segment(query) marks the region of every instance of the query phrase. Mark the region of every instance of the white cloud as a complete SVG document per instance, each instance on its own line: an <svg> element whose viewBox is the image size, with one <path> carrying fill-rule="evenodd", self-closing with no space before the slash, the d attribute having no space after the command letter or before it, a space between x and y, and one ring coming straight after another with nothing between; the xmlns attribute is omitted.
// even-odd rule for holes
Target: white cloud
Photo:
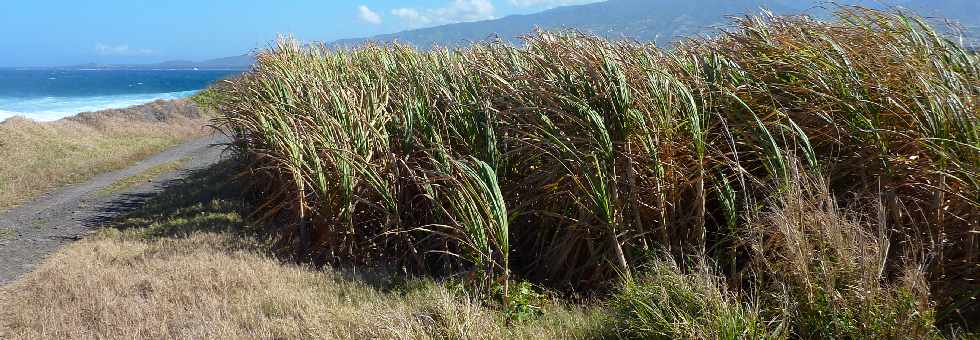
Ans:
<svg viewBox="0 0 980 340"><path fill-rule="evenodd" d="M517 7L545 7L549 8L568 5L575 5L589 3L593 3L601 0L508 0L511 4Z"/></svg>
<svg viewBox="0 0 980 340"><path fill-rule="evenodd" d="M412 8L400 8L392 10L392 14L396 16L401 18L406 21L412 26L420 26L427 25L431 23L431 18L423 15L417 10Z"/></svg>
<svg viewBox="0 0 980 340"><path fill-rule="evenodd" d="M132 48L125 44L119 45L113 45L101 43L97 43L95 48L97 53L100 55L132 56L145 55L149 55L155 53L152 49L140 49Z"/></svg>
<svg viewBox="0 0 980 340"><path fill-rule="evenodd" d="M358 6L358 13L359 11L358 17L363 21L372 24L382 24L382 19L379 14L373 11L365 5Z"/></svg>
<svg viewBox="0 0 980 340"><path fill-rule="evenodd" d="M407 22L411 26L421 26L433 24L442 24L493 19L495 10L493 4L488 0L454 0L445 6L437 8L426 8L422 9L414 8L398 8L391 11L392 15L396 16Z"/></svg>

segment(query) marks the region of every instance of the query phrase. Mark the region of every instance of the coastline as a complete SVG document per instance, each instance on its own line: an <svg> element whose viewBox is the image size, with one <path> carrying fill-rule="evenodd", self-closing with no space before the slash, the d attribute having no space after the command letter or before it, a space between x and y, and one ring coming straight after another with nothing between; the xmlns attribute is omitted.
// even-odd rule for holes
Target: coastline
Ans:
<svg viewBox="0 0 980 340"><path fill-rule="evenodd" d="M26 99L15 99L19 102L14 105L40 107L47 106L49 109L37 110L8 110L0 109L0 122L15 117L19 117L39 122L49 122L71 117L82 113L99 112L99 111L124 109L158 101L181 100L189 98L201 90L191 90L162 93L118 95L108 96L80 97L42 97ZM0 101L8 100L13 102L14 99L0 98Z"/></svg>
<svg viewBox="0 0 980 340"><path fill-rule="evenodd" d="M77 69L4 70L0 70L0 122L15 115L41 122L54 121L83 112L91 112L112 109L120 109L160 100L182 99L192 96L216 82L235 76L238 71L209 69L199 70L143 70L111 69L86 71Z"/></svg>

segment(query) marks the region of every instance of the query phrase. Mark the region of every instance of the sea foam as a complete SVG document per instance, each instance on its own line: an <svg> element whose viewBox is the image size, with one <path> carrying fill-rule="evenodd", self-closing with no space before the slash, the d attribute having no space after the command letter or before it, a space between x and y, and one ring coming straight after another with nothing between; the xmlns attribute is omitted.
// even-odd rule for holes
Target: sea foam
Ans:
<svg viewBox="0 0 980 340"><path fill-rule="evenodd" d="M199 91L187 91L160 93L112 95L84 97L30 97L26 98L0 97L0 122L14 116L22 116L37 121L52 121L71 116L83 112L87 112L130 107L162 99L167 100L185 98L193 95Z"/></svg>

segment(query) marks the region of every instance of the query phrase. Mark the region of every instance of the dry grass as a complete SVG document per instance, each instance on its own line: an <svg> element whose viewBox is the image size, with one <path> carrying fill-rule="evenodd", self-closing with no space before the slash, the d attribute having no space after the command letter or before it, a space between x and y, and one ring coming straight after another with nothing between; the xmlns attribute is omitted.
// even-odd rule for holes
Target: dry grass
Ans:
<svg viewBox="0 0 980 340"><path fill-rule="evenodd" d="M21 203L60 186L85 180L97 174L124 167L138 160L205 132L206 118L188 101L156 102L128 109L82 114L78 116L53 122L42 123L20 118L12 118L0 123L0 211Z"/></svg>
<svg viewBox="0 0 980 340"><path fill-rule="evenodd" d="M134 241L107 234L75 244L49 259L41 268L18 283L5 288L0 307L3 326L0 335L20 339L63 338L79 339L90 338L226 338L302 339L317 338L459 338L532 338L549 339L581 337L581 330L592 322L585 313L556 310L547 312L548 318L511 328L506 328L500 315L437 284L422 281L403 292L384 292L361 281L348 279L336 273L283 264L276 260L236 246L242 242L230 234L198 233L188 237L150 241Z"/></svg>
<svg viewBox="0 0 980 340"><path fill-rule="evenodd" d="M935 325L936 316L923 266L917 258L906 258L902 265L892 264L893 272L886 268L890 251L887 234L882 221L863 213L855 213L839 207L824 181L802 173L793 165L792 181L774 198L769 210L754 218L746 237L754 255L743 274L752 280L734 280L726 278L711 261L702 256L681 267L669 258L659 258L645 266L640 280L629 280L611 302L618 314L617 322L622 333L636 338L735 339L938 339L943 337ZM959 334L948 332L948 337L959 338Z"/></svg>
<svg viewBox="0 0 980 340"><path fill-rule="evenodd" d="M907 338L924 339L939 338L935 323L936 314L922 259L911 252L898 257L893 255L886 224L880 208L865 208L855 213L838 206L825 181L810 177L795 170L791 182L773 202L770 209L750 229L754 265L757 272L768 273L769 279L758 280L765 298L785 303L782 312L793 325L794 333L803 338L852 338L859 339L886 338L890 339Z"/></svg>
<svg viewBox="0 0 980 340"><path fill-rule="evenodd" d="M237 212L240 206L225 185L225 175L203 174L149 202L146 207L99 234L72 245L48 259L40 268L9 286L0 288L0 338L23 339L56 338L88 339L101 338L235 338L294 339L325 338L384 338L399 339L422 338L538 338L542 339L594 337L602 319L601 313L555 303L545 307L545 314L540 318L507 326L501 312L485 307L457 290L430 280L409 280L399 283L368 281L330 269L316 270L303 266L286 264L268 255L265 244L251 235Z"/></svg>

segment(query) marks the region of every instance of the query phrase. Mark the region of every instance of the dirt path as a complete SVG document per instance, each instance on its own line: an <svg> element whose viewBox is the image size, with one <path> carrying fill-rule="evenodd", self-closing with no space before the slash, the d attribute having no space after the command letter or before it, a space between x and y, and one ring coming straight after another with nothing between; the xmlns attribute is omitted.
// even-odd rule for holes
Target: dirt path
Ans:
<svg viewBox="0 0 980 340"><path fill-rule="evenodd" d="M48 255L69 243L78 240L112 219L137 207L165 187L175 179L179 179L189 171L206 167L216 163L222 158L222 148L214 145L226 142L222 136L211 136L187 142L137 163L125 169L100 175L84 183L70 186L42 196L30 202L0 214L0 285L5 284L30 271ZM185 159L178 170L161 174L151 181L138 184L117 193L108 193L104 190L118 181L142 174L153 168Z"/></svg>

